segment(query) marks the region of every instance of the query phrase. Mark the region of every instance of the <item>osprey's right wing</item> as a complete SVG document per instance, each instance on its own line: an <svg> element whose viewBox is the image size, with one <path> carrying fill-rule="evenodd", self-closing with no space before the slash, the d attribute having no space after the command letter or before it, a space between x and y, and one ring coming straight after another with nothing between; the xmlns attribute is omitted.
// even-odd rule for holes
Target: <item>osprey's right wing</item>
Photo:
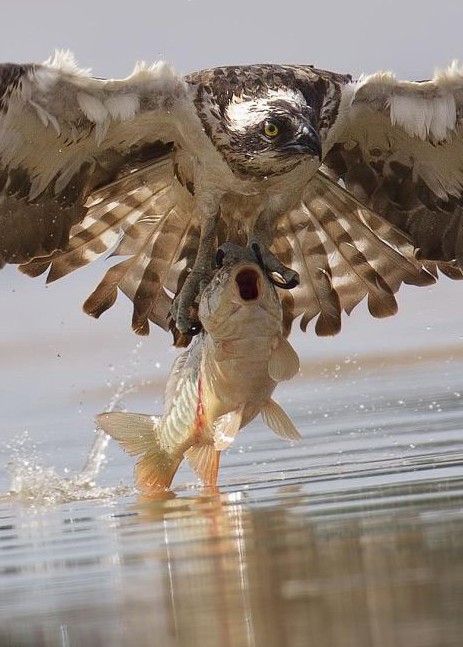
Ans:
<svg viewBox="0 0 463 647"><path fill-rule="evenodd" d="M100 80L77 68L70 54L59 53L44 65L23 65L5 64L0 66L0 263L23 263L21 270L30 275L37 275L49 268L48 281L55 280L117 246L115 253L129 258L111 269L86 304L86 310L96 316L111 305L119 287L134 301L133 326L138 333L147 334L149 318L167 329L170 300L164 288L176 292L192 253L190 241L196 241L197 224L193 221L187 157L174 159L183 132L202 132L185 82L163 63L150 66L138 65L130 76L123 80Z"/></svg>
<svg viewBox="0 0 463 647"><path fill-rule="evenodd" d="M98 189L165 155L177 142L179 135L178 122L184 127L195 118L194 106L188 94L185 82L163 63L150 66L138 65L128 78L121 80L102 80L91 77L87 71L78 69L69 53L57 53L53 59L41 65L32 65L0 64L0 264L25 262L32 257L66 247L70 227L85 218L87 197Z"/></svg>

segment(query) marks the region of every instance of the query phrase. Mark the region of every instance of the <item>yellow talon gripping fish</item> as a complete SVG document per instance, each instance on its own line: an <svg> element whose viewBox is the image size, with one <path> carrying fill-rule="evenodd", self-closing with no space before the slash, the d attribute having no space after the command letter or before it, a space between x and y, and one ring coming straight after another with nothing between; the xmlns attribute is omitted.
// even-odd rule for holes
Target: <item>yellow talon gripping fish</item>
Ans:
<svg viewBox="0 0 463 647"><path fill-rule="evenodd" d="M279 435L290 440L298 440L300 436L290 418L271 397L278 382L292 378L299 370L298 356L283 334L282 305L274 287L250 251L233 245L228 245L227 254L219 250L222 264L202 293L198 313L203 329L189 348L176 359L166 386L164 414L160 417L131 413L114 412L100 414L97 418L99 427L116 439L129 454L139 456L135 469L136 484L142 493L151 494L169 487L182 461L185 457L204 483L213 487L216 483L221 451L232 443L238 431L260 413L266 424Z"/></svg>

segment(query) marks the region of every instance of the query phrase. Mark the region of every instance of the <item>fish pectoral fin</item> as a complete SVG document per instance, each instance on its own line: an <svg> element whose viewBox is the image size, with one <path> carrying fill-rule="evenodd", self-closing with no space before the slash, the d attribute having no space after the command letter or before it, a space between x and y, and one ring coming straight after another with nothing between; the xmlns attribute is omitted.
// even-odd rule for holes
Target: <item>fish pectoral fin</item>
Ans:
<svg viewBox="0 0 463 647"><path fill-rule="evenodd" d="M213 445L210 444L194 445L184 452L184 456L188 461L204 483L211 486L215 486L216 484L220 458L220 452L215 449Z"/></svg>
<svg viewBox="0 0 463 647"><path fill-rule="evenodd" d="M160 418L142 414L115 412L99 414L96 418L98 426L118 441L126 452L133 456L140 456L135 466L135 481L138 488L145 495L154 494L169 487L177 470L184 457L180 454L172 455L160 446L158 430Z"/></svg>
<svg viewBox="0 0 463 647"><path fill-rule="evenodd" d="M154 441L155 431L159 424L159 418L147 415L134 413L112 412L108 413L103 413L96 416L97 426L119 442L125 451L132 456L136 456L143 453L153 446Z"/></svg>
<svg viewBox="0 0 463 647"><path fill-rule="evenodd" d="M290 379L299 372L299 359L297 353L286 339L282 338L277 347L272 351L268 365L268 371L271 378L278 382Z"/></svg>
<svg viewBox="0 0 463 647"><path fill-rule="evenodd" d="M214 424L214 446L217 451L225 450L234 440L241 426L242 416L244 408L244 404L242 406L219 417Z"/></svg>
<svg viewBox="0 0 463 647"><path fill-rule="evenodd" d="M265 424L278 435L287 440L293 441L300 440L302 438L292 421L283 409L273 400L270 398L261 411L261 415Z"/></svg>

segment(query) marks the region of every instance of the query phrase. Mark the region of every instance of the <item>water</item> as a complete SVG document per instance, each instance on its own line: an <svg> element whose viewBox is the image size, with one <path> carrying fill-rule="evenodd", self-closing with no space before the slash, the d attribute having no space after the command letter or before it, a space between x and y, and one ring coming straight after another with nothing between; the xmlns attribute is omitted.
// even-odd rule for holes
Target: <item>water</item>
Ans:
<svg viewBox="0 0 463 647"><path fill-rule="evenodd" d="M218 491L203 490L186 464L176 476L173 492L154 500L142 500L134 490L131 475L133 460L94 431L93 416L102 410L123 407L155 414L161 410L163 382L174 357L161 334L141 343L123 332L127 312L98 323L69 313L80 285L69 283L37 301L38 284L7 274L13 293L0 295L0 310L13 313L0 343L2 361L0 454L0 647L143 646L326 647L459 647L463 630L463 342L461 335L463 313L458 300L460 285L444 283L439 291L407 291L396 320L372 324L365 314L354 315L339 340L328 341L295 335L295 343L303 359L301 376L276 390L276 398L294 419L304 441L293 445L282 442L259 422L244 430L223 457ZM25 316L35 304L43 309L40 317Z"/></svg>

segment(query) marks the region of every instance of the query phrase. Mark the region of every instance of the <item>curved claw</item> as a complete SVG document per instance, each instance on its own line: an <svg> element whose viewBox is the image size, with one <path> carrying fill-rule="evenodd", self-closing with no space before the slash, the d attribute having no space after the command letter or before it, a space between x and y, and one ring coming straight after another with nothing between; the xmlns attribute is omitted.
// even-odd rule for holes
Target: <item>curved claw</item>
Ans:
<svg viewBox="0 0 463 647"><path fill-rule="evenodd" d="M289 290L294 288L299 285L299 278L296 272L293 273L297 275L296 276L286 281L279 281L274 278L269 272L267 275L269 280L272 284L281 289Z"/></svg>
<svg viewBox="0 0 463 647"><path fill-rule="evenodd" d="M260 247L258 243L254 242L251 247L261 268L265 271L270 282L278 288L287 290L295 288L299 283L299 276L297 272L291 269L286 267L281 263L272 254L267 254L266 260L264 261ZM283 280L281 281L275 279L273 275L275 273L280 275Z"/></svg>
<svg viewBox="0 0 463 647"><path fill-rule="evenodd" d="M195 303L196 295L198 291L197 282L191 282L187 279L184 284L179 293L175 298L172 303L170 311L176 327L181 334L186 335L193 336L199 333L201 329L201 325L197 318L197 308L195 308Z"/></svg>

